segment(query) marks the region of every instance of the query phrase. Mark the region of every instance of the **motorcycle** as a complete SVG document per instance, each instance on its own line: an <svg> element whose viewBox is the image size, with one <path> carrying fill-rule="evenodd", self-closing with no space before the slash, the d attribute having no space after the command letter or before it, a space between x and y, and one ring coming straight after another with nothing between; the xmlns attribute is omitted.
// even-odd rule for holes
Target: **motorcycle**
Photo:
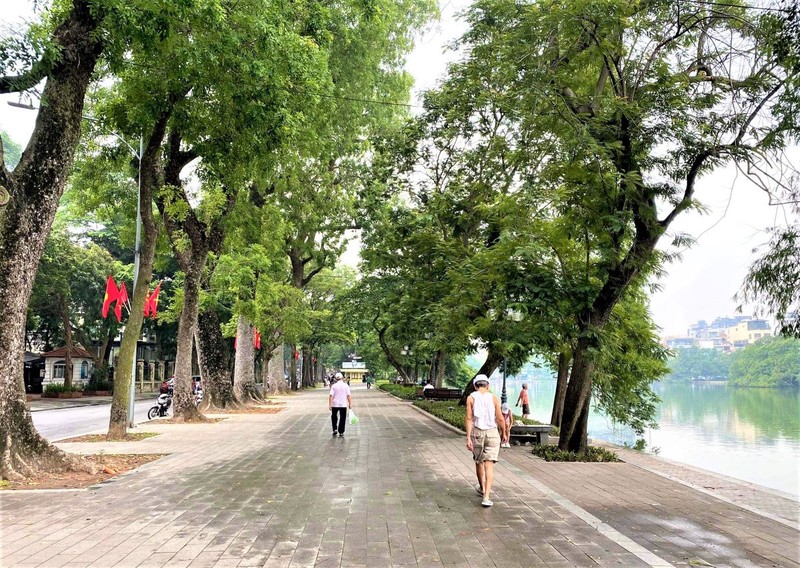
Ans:
<svg viewBox="0 0 800 568"><path fill-rule="evenodd" d="M148 410L148 419L153 419L157 417L165 417L172 404L173 395L171 391L159 395L155 405Z"/></svg>

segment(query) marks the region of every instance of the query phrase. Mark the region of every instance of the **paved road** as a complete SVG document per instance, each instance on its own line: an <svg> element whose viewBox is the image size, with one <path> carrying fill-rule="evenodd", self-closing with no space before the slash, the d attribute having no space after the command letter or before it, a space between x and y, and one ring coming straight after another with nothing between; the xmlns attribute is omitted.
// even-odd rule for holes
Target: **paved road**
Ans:
<svg viewBox="0 0 800 568"><path fill-rule="evenodd" d="M43 410L32 413L33 422L39 433L49 440L53 441L102 431L107 429L110 415L110 403L101 405L91 405L51 410ZM136 406L135 417L137 422L147 421L147 411L152 406L155 399L155 394L152 401L137 401Z"/></svg>
<svg viewBox="0 0 800 568"><path fill-rule="evenodd" d="M503 450L497 469L495 507L483 509L475 492L473 467L462 434L456 434L415 409L384 394L355 387L354 399L361 424L348 428L344 438L331 437L326 390L306 391L286 397L286 410L275 415L233 414L221 422L201 424L147 424L144 428L162 435L137 442L62 444L62 448L77 452L170 454L116 480L82 491L0 493L0 565L50 568L169 567L316 567L557 568L664 568L689 566L799 568L798 528L721 500L631 464L547 464L533 457L524 446Z"/></svg>

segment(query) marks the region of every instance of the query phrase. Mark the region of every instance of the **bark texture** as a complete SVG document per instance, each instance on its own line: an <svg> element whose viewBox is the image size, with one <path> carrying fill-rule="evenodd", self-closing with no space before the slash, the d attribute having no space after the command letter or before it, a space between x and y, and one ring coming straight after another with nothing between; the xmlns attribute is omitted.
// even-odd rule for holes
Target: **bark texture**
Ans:
<svg viewBox="0 0 800 568"><path fill-rule="evenodd" d="M265 358L267 384L266 392L272 395L276 395L285 394L288 390L287 384L284 375L284 345L281 343L274 348L269 354L268 358Z"/></svg>
<svg viewBox="0 0 800 568"><path fill-rule="evenodd" d="M220 322L216 311L212 308L202 310L199 314L197 334L198 354L204 392L202 410L238 408L239 403L234 394L228 350L221 332Z"/></svg>
<svg viewBox="0 0 800 568"><path fill-rule="evenodd" d="M557 377L557 382L550 424L560 428L563 412L568 381L569 375L569 365L571 360L571 356L566 350L559 353Z"/></svg>
<svg viewBox="0 0 800 568"><path fill-rule="evenodd" d="M76 0L66 18L54 31L53 41L60 47L61 55L49 70L34 81L47 77L34 131L19 163L12 174L0 163L0 186L5 187L11 197L9 203L0 209L0 478L17 480L37 471L50 471L81 466L78 458L69 457L42 438L35 430L26 403L23 375L23 367L26 313L36 272L73 160L79 137L85 96L93 71L103 47L98 32L99 16L90 10L88 2ZM15 88L4 81L1 92L14 92Z"/></svg>
<svg viewBox="0 0 800 568"><path fill-rule="evenodd" d="M234 379L234 393L238 400L244 403L262 400L255 386L254 360L255 354L253 342L254 334L254 329L245 316L240 315L237 322L237 346L235 358Z"/></svg>

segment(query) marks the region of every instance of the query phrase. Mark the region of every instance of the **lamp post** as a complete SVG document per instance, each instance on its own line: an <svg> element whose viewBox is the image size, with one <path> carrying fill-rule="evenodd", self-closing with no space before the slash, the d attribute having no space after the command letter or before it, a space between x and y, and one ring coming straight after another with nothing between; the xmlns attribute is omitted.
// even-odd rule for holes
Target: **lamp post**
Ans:
<svg viewBox="0 0 800 568"><path fill-rule="evenodd" d="M507 403L507 386L506 382L507 374L507 361L504 356L503 365L502 390L501 391L501 404Z"/></svg>

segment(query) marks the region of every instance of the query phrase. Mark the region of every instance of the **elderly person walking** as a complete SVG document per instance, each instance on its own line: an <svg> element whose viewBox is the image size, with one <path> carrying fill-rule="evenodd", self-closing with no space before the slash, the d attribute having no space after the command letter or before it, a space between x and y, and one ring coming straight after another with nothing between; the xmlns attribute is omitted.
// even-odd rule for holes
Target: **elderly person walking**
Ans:
<svg viewBox="0 0 800 568"><path fill-rule="evenodd" d="M472 380L476 390L467 398L466 419L465 425L467 440L467 448L473 453L478 481L476 490L482 497L482 505L489 508L493 505L490 495L493 479L493 472L494 464L498 458L501 441L499 428L504 428L505 423L502 416L500 403L497 397L489 391L489 381L487 375L479 374Z"/></svg>
<svg viewBox="0 0 800 568"><path fill-rule="evenodd" d="M329 397L329 408L331 411L332 435L335 436L344 437L347 409L352 407L352 398L349 385L343 380L343 373L337 372L334 376L334 381L331 387Z"/></svg>

